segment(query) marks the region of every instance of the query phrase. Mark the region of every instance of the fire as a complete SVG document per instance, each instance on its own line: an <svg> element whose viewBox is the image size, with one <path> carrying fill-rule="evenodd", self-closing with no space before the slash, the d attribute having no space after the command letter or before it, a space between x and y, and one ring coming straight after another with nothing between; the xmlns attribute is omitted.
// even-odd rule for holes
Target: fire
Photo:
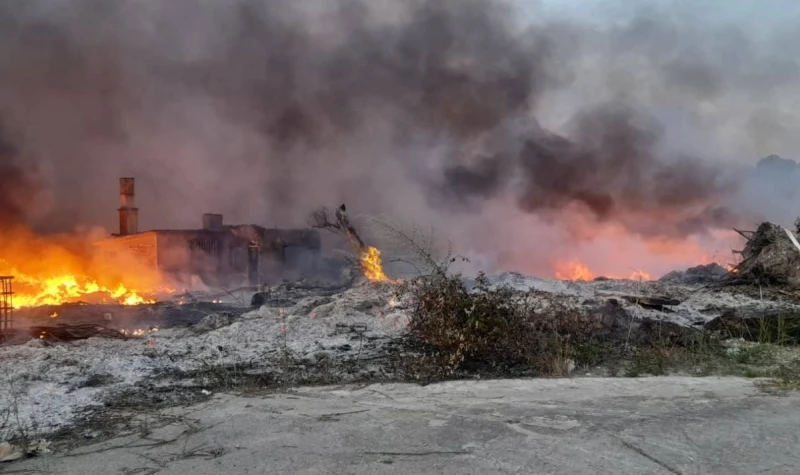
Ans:
<svg viewBox="0 0 800 475"><path fill-rule="evenodd" d="M366 278L372 282L394 282L384 273L381 258L381 252L375 247L370 246L363 250L360 257L360 266L362 271Z"/></svg>
<svg viewBox="0 0 800 475"><path fill-rule="evenodd" d="M154 269L147 267L132 256L121 255L112 257L101 255L92 244L97 237L78 234L47 236L39 236L24 227L0 232L0 274L13 276L14 293L13 304L15 308L60 304L74 302L103 303L118 303L124 305L135 305L155 302L148 296L159 292L163 287L159 273Z"/></svg>
<svg viewBox="0 0 800 475"><path fill-rule="evenodd" d="M588 266L576 259L555 265L555 277L560 280L583 281L589 281L595 279L595 274L590 270ZM650 274L642 270L636 270L627 276L611 275L606 275L606 277L617 279L622 279L626 278L630 280L647 281L653 280Z"/></svg>
<svg viewBox="0 0 800 475"><path fill-rule="evenodd" d="M555 274L556 278L562 280L585 281L592 280L594 276L587 266L577 260L573 260L563 264L557 265Z"/></svg>
<svg viewBox="0 0 800 475"><path fill-rule="evenodd" d="M155 302L155 300L142 297L137 291L131 290L121 284L114 288L109 288L101 285L91 278L68 274L38 279L29 275L15 272L13 268L4 271L15 277L14 283L15 287L14 304L15 308L49 305L58 305L63 303L80 301L87 298L94 301L105 302L115 302L125 305L136 305ZM55 313L50 317L54 318L59 315Z"/></svg>

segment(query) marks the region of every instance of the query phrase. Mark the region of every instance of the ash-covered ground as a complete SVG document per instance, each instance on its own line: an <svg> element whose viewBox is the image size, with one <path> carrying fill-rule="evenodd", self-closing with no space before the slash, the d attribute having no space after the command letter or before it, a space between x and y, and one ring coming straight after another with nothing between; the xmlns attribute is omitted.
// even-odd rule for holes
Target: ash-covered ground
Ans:
<svg viewBox="0 0 800 475"><path fill-rule="evenodd" d="M226 378L253 377L266 381L302 384L396 381L404 379L397 371L397 359L404 357L402 341L410 318L407 299L396 294L393 284L362 283L337 293L309 288L283 287L274 289L260 309L249 308L250 294L231 295L216 302L170 303L138 307L64 306L60 317L78 321L101 319L112 327L117 319L129 327L159 325L159 331L126 340L102 338L56 343L34 339L0 347L3 369L0 375L0 405L32 433L52 434L70 427L78 427L109 410L130 404L153 405L188 402L208 396L207 388L224 388ZM535 290L560 296L571 305L582 309L600 308L611 302L634 320L661 320L689 327L702 324L728 312L759 312L799 308L793 303L754 298L695 285L619 280L576 282L546 280L515 274L502 274L489 278L493 286L507 285L520 290ZM53 309L41 309L40 319L48 319Z"/></svg>

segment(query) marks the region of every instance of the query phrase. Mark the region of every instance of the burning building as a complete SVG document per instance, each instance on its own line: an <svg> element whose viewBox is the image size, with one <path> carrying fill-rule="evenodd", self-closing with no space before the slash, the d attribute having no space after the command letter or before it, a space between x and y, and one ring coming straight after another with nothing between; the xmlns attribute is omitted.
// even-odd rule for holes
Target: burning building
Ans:
<svg viewBox="0 0 800 475"><path fill-rule="evenodd" d="M102 253L110 257L116 253L129 253L144 263L178 282L189 283L198 277L204 284L212 286L224 286L245 284L256 285L280 278L303 276L313 271L319 261L321 250L321 238L318 231L309 229L274 229L251 224L245 225L224 225L223 215L210 213L202 215L202 225L201 229L138 231L138 210L136 206L134 178L125 177L120 179L119 233L110 238L96 243Z"/></svg>

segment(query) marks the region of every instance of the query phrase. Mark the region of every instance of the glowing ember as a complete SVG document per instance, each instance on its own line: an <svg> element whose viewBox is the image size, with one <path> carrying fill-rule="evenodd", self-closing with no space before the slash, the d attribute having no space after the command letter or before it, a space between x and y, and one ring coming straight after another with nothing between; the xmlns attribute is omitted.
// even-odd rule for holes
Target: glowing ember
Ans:
<svg viewBox="0 0 800 475"><path fill-rule="evenodd" d="M384 273L381 260L381 252L376 248L369 245L362 253L360 257L360 266L362 271L366 278L372 282L394 282Z"/></svg>
<svg viewBox="0 0 800 475"><path fill-rule="evenodd" d="M159 327L153 327L149 329L139 329L133 330L123 329L119 332L127 336L140 337L144 336L148 334L155 333L159 331Z"/></svg>
<svg viewBox="0 0 800 475"><path fill-rule="evenodd" d="M594 276L587 266L576 260L571 261L563 264L557 265L555 275L559 280L585 281L592 280Z"/></svg>
<svg viewBox="0 0 800 475"><path fill-rule="evenodd" d="M160 274L153 268L147 266L132 256L123 254L111 256L100 253L92 244L95 240L104 236L73 235L37 236L27 229L18 228L2 232L0 236L0 274L14 276L14 289L13 304L15 308L54 305L73 302L102 303L118 303L124 305L135 305L155 302L148 295L164 292Z"/></svg>

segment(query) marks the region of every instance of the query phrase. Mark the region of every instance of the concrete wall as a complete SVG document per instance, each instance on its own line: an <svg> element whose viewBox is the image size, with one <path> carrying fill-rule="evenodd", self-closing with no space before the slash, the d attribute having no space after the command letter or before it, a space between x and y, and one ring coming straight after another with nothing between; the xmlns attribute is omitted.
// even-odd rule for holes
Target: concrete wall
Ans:
<svg viewBox="0 0 800 475"><path fill-rule="evenodd" d="M106 254L109 259L113 259L123 253L133 257L142 262L157 269L159 264L158 260L157 237L156 233L151 232L137 234L113 238L94 243L101 252Z"/></svg>
<svg viewBox="0 0 800 475"><path fill-rule="evenodd" d="M246 243L227 232L221 232L198 230L180 231L158 231L158 260L160 269L164 272L172 274L183 280L193 276L198 276L208 285L224 285L225 281L234 280L238 277L244 278L247 272Z"/></svg>
<svg viewBox="0 0 800 475"><path fill-rule="evenodd" d="M107 252L118 252L123 249L188 286L198 277L208 286L236 286L248 284L249 257L248 250L250 243L247 232L235 234L228 229L215 230L158 230L110 239L99 244ZM316 264L320 257L321 242L319 233L314 230L282 230L243 226L239 231L245 230L259 234L251 237L262 243L258 260L258 283L263 284L281 280L313 275Z"/></svg>

